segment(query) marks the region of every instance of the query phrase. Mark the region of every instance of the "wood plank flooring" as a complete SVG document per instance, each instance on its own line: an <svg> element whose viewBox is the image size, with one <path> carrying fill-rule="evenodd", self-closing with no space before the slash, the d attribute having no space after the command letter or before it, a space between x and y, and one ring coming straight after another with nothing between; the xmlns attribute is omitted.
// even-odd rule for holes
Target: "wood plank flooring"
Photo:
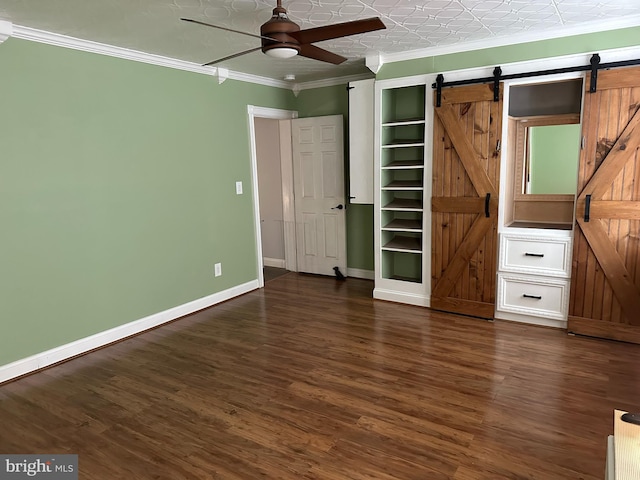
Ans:
<svg viewBox="0 0 640 480"><path fill-rule="evenodd" d="M273 280L264 288L125 341L0 387L0 453L78 453L81 479L415 479L491 480L508 479L603 479L607 437L613 430L612 410L640 410L640 345L568 336L564 331L506 322L491 322L433 312L427 309L372 300L372 282L350 278L346 281L291 273Z"/></svg>

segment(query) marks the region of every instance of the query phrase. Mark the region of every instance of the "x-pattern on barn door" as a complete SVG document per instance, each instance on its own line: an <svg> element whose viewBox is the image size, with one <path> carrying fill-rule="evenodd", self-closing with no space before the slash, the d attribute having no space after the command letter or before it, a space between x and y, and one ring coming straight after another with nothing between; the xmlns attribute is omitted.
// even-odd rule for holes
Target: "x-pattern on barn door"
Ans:
<svg viewBox="0 0 640 480"><path fill-rule="evenodd" d="M498 199L502 105L502 84L498 101L494 101L493 85L486 84L442 89L441 105L435 107L434 132L432 219L432 282L431 307L439 310L493 319L495 302Z"/></svg>
<svg viewBox="0 0 640 480"><path fill-rule="evenodd" d="M571 295L569 309L568 330L576 333L640 343L640 66L598 72L596 93L589 93L590 81L586 86L583 120L584 147L581 153L578 176L578 193L576 207Z"/></svg>

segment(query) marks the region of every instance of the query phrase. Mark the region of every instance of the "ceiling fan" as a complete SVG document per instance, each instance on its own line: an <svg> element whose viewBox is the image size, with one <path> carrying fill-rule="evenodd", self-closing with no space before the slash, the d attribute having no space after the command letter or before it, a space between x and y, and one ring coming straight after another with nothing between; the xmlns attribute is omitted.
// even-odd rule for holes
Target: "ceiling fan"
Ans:
<svg viewBox="0 0 640 480"><path fill-rule="evenodd" d="M301 30L299 26L288 18L287 11L281 4L281 0L277 0L277 6L273 9L272 18L261 26L259 35L252 34L187 18L181 18L181 20L237 33L261 39L261 46L209 62L203 65L211 65L259 50L272 57L279 58L290 58L298 55L338 65L347 60L347 58L315 46L311 43L379 30L386 28L383 22L377 17L329 25Z"/></svg>

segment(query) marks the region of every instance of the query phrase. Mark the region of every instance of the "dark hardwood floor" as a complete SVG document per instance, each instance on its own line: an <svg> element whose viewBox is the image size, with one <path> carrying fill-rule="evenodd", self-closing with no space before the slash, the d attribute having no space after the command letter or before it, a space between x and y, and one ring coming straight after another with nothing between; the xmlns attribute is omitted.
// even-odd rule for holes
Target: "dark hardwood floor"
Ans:
<svg viewBox="0 0 640 480"><path fill-rule="evenodd" d="M603 479L607 435L612 433L612 409L640 410L640 346L566 335L563 331L506 322L491 322L433 312L427 309L371 300L372 282L350 278L346 281L289 273L271 281L264 288L125 341L39 373L0 386L0 453L78 453L81 479L443 479L570 479L599 480Z"/></svg>

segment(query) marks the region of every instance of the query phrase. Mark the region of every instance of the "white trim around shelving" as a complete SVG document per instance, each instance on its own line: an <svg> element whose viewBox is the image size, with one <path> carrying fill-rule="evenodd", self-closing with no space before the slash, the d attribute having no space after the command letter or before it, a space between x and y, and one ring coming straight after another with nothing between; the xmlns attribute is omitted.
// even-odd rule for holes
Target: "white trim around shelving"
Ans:
<svg viewBox="0 0 640 480"><path fill-rule="evenodd" d="M416 294L399 290L392 290L381 288L375 288L373 292L373 298L388 301L425 307L430 307L430 295L424 295Z"/></svg>
<svg viewBox="0 0 640 480"><path fill-rule="evenodd" d="M19 377L72 358L159 326L190 314L249 292L258 288L258 280L253 280L228 289L169 309L95 334L13 362L0 367L0 383Z"/></svg>

